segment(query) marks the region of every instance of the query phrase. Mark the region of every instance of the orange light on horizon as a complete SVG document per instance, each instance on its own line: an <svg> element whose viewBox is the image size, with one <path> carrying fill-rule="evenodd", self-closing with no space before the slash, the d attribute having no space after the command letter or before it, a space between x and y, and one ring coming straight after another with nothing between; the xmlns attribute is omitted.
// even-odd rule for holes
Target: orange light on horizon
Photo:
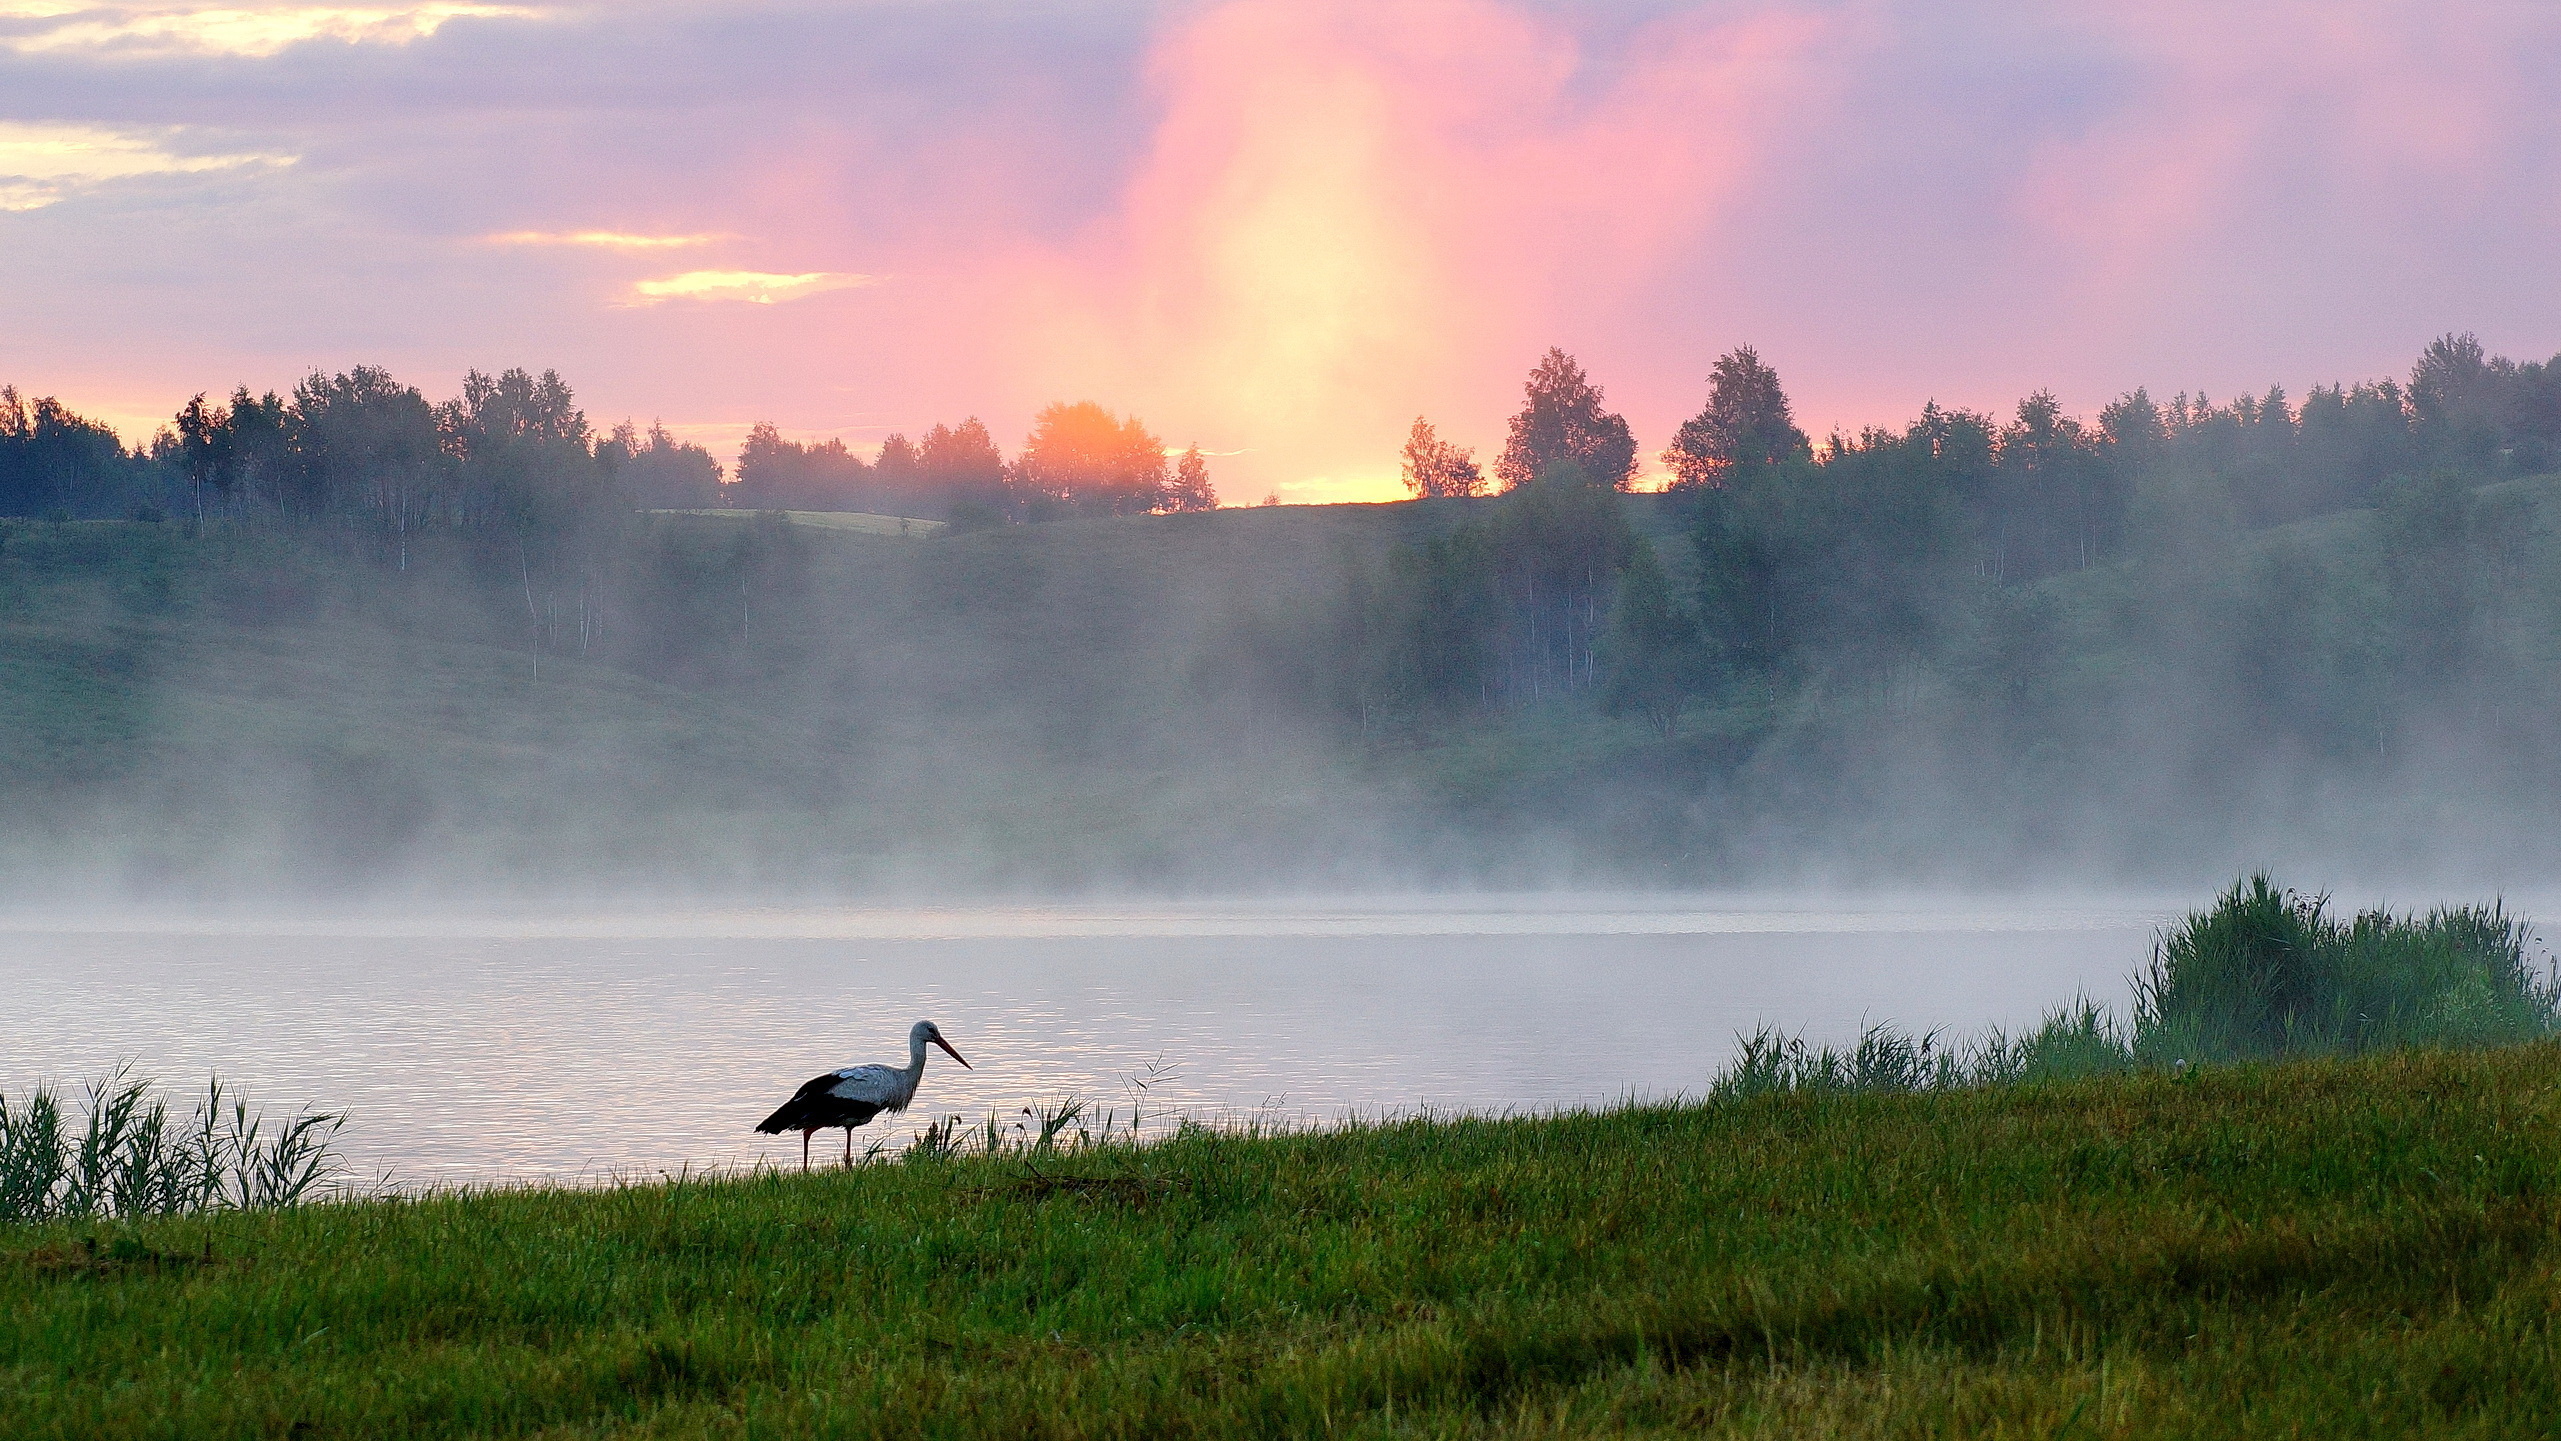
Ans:
<svg viewBox="0 0 2561 1441"><path fill-rule="evenodd" d="M728 301L770 306L832 291L879 285L878 276L855 273L813 272L792 274L737 270L698 270L660 279L636 281L630 289L639 299L632 304L649 305L669 300Z"/></svg>
<svg viewBox="0 0 2561 1441"><path fill-rule="evenodd" d="M570 232L515 231L481 237L485 243L514 246L568 246L628 250L647 250L699 246L734 237L723 234L653 235L603 230L586 230Z"/></svg>

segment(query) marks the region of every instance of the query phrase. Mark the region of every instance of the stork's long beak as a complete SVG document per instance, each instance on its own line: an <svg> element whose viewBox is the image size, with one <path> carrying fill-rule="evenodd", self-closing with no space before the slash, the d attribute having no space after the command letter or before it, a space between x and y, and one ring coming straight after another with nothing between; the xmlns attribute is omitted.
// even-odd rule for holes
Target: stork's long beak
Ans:
<svg viewBox="0 0 2561 1441"><path fill-rule="evenodd" d="M942 1049L965 1068L974 1069L966 1059L944 1039L940 1035L936 1035L931 1038L934 1044Z"/></svg>

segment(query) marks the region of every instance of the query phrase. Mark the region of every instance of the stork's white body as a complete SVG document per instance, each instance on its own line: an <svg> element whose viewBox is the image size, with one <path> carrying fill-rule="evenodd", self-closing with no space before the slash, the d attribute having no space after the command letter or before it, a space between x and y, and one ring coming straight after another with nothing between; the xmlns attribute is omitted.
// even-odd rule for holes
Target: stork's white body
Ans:
<svg viewBox="0 0 2561 1441"><path fill-rule="evenodd" d="M909 1106L920 1083L926 1062L926 1038L923 1032L924 1022L911 1031L910 1061L903 1069L877 1064L849 1066L832 1073L836 1081L827 1092L838 1099L863 1103L888 1113L902 1112Z"/></svg>

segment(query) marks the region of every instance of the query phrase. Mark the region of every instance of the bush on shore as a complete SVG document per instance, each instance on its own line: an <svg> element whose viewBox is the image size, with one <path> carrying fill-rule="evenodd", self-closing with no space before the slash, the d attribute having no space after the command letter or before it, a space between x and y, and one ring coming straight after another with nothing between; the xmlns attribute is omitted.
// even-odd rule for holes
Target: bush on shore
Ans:
<svg viewBox="0 0 2561 1441"><path fill-rule="evenodd" d="M2160 938L2149 963L2136 977L2130 1027L2085 998L2047 1016L2037 1027L2014 1037L1996 1029L1972 1044L1947 1046L1934 1031L1917 1037L1888 1025L1870 1026L1849 1049L1813 1045L1768 1025L1741 1038L1737 1058L1712 1089L1720 1097L1791 1091L1907 1091L2074 1078L2148 1068L2359 1053L2390 1047L2479 1047L2533 1040L2561 1032L2561 978L2537 974L2527 952L2532 928L2497 902L2403 915L2369 909L2344 920L2330 913L2327 897L2284 890L2263 872L2238 881L2209 908L2192 913Z"/></svg>

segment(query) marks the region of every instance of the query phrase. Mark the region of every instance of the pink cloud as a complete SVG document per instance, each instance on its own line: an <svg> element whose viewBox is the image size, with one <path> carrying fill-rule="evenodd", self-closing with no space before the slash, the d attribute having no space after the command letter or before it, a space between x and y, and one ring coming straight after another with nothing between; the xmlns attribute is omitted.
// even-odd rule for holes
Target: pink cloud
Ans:
<svg viewBox="0 0 2561 1441"><path fill-rule="evenodd" d="M1599 298L1615 301L1653 286L1752 173L1760 131L1816 92L1811 61L1829 26L1788 12L1722 24L1676 15L1630 48L1644 57L1592 93L1577 88L1586 58L1571 28L1483 0L1379 8L1333 1L1243 0L1211 10L1160 43L1149 66L1164 117L1119 209L1066 250L1031 249L1011 257L1021 338L1002 343L1030 383L1085 387L1210 444L1246 451L1271 479L1315 494L1393 491L1395 448L1416 411L1440 411L1489 444L1521 371Z"/></svg>

